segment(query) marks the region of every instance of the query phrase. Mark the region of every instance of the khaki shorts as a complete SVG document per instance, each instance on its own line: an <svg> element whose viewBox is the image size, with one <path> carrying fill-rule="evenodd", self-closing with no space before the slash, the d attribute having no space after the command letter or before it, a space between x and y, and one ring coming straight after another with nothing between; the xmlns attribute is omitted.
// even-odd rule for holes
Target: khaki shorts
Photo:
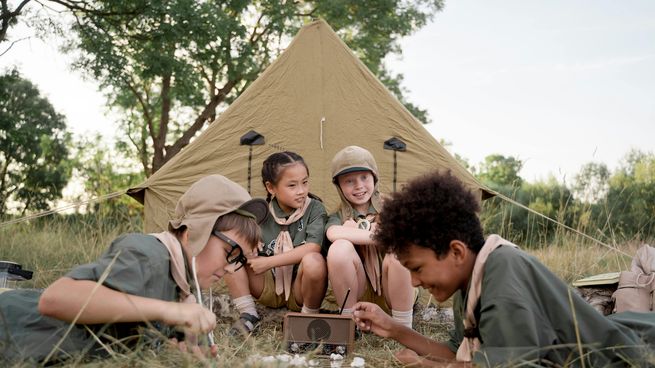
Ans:
<svg viewBox="0 0 655 368"><path fill-rule="evenodd" d="M299 312L301 311L301 307L297 305L292 289L288 299L289 300L285 300L284 293L281 295L277 295L275 289L275 280L271 269L264 274L264 287L260 296L257 300L262 305L273 308L287 307L290 311ZM292 282L292 287L293 289L293 280Z"/></svg>
<svg viewBox="0 0 655 368"><path fill-rule="evenodd" d="M365 291L360 300L360 301L369 302L373 303L381 307L387 314L391 315L391 308L387 305L386 300L383 293L379 295L374 291L371 282L367 279L367 286ZM414 296L414 304L417 302L419 294L419 289L415 287L413 288Z"/></svg>

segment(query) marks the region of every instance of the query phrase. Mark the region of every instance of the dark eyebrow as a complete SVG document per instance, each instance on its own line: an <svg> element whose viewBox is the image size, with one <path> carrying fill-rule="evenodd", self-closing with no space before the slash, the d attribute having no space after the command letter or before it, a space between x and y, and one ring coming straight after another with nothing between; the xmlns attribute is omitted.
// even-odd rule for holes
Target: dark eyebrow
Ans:
<svg viewBox="0 0 655 368"><path fill-rule="evenodd" d="M411 260L407 261L400 261L400 260L398 261L402 264L401 265L408 269L410 269L415 266Z"/></svg>

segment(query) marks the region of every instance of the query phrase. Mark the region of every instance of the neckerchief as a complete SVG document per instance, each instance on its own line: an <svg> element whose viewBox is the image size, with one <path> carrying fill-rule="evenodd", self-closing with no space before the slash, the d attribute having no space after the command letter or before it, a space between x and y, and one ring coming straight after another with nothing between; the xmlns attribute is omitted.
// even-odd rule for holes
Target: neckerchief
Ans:
<svg viewBox="0 0 655 368"><path fill-rule="evenodd" d="M311 201L311 198L307 197L301 207L296 209L288 218L278 218L273 207L272 202L269 202L269 206L270 214L277 224L280 225L281 229L276 239L275 244L274 255L282 254L293 249L293 243L288 229L289 225L301 219L304 215ZM275 267L275 282L276 294L281 295L284 291L285 300L288 300L291 291L291 287L293 272L293 264L291 265L287 265Z"/></svg>
<svg viewBox="0 0 655 368"><path fill-rule="evenodd" d="M465 318L463 319L464 329L464 337L456 353L456 360L470 362L474 352L480 350L480 342L477 322L474 315L474 310L479 301L481 293L481 287L485 263L490 253L500 246L505 245L512 246L518 248L518 246L502 238L499 235L493 234L488 237L476 258L474 265L467 295L467 299L465 313Z"/></svg>
<svg viewBox="0 0 655 368"><path fill-rule="evenodd" d="M170 268L172 276L177 285L180 289L181 293L180 297L180 301L187 303L190 302L195 302L195 298L191 292L189 283L186 276L186 267L182 247L178 239L169 231L165 231L160 233L152 233L150 234L158 239L166 248L170 256Z"/></svg>
<svg viewBox="0 0 655 368"><path fill-rule="evenodd" d="M377 295L381 295L381 278L380 263L378 259L378 252L376 244L363 244L358 246L361 250L365 272L371 284L374 291ZM358 228L370 231L371 225L376 219L376 214L369 214L367 215L358 215L354 220L358 223Z"/></svg>

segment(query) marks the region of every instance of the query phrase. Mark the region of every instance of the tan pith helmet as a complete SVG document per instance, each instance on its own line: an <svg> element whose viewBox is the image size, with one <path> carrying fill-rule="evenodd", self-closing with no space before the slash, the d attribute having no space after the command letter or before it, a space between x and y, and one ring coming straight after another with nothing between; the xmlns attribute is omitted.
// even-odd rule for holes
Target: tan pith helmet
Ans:
<svg viewBox="0 0 655 368"><path fill-rule="evenodd" d="M337 180L338 176L352 172L361 171L370 171L373 176L375 184L373 193L370 201L377 212L381 211L382 203L381 197L379 191L378 174L378 170L376 162L372 154L367 150L358 146L347 146L335 154L331 164L332 172L332 179L338 191L341 201L339 209L343 221L352 217L352 207L345 197Z"/></svg>
<svg viewBox="0 0 655 368"><path fill-rule="evenodd" d="M174 219L169 221L169 227L175 230L185 225L189 231L188 247L193 257L199 254L207 243L214 225L219 217L235 211L241 215L254 218L259 225L264 221L268 213L268 205L264 199L252 199L248 192L241 186L221 175L210 175L200 179L190 186L187 190L179 199L176 206Z"/></svg>
<svg viewBox="0 0 655 368"><path fill-rule="evenodd" d="M371 171L376 181L378 180L378 171L376 162L371 153L367 150L358 146L347 146L335 154L331 164L332 170L332 179L335 183L338 176L351 172L360 171Z"/></svg>

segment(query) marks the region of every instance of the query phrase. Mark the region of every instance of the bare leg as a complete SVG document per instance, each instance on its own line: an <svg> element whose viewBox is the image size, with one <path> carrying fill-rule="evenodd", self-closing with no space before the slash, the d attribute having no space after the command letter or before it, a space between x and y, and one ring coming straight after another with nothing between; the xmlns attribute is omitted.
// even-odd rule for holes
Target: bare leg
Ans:
<svg viewBox="0 0 655 368"><path fill-rule="evenodd" d="M344 309L350 309L362 297L366 289L366 274L361 260L352 243L346 240L337 240L330 246L327 257L328 275L337 303L342 306L348 289L351 290L348 300L345 304Z"/></svg>
<svg viewBox="0 0 655 368"><path fill-rule="evenodd" d="M255 287L251 289L255 275L251 275L252 271L248 272L248 267L243 267L234 273L225 275L224 278L233 302L239 312L240 316L228 333L232 335L248 335L256 330L260 319L256 309L255 302L251 290L255 291L255 298L261 296L262 288L257 288L257 282L254 283ZM258 278L263 280L263 276Z"/></svg>
<svg viewBox="0 0 655 368"><path fill-rule="evenodd" d="M248 277L245 266L234 273L230 274L230 273L225 274L223 277L227 287L232 300L250 294L249 282Z"/></svg>
<svg viewBox="0 0 655 368"><path fill-rule="evenodd" d="M309 253L302 258L296 279L294 282L293 289L297 304L306 306L307 308L316 309L320 308L323 299L327 288L327 268L325 260L320 253Z"/></svg>
<svg viewBox="0 0 655 368"><path fill-rule="evenodd" d="M270 272L270 270L260 274L255 274L250 267L243 267L247 269L247 274L249 286L249 289L253 296L258 299L261 295L263 291L265 282L265 276L266 272Z"/></svg>
<svg viewBox="0 0 655 368"><path fill-rule="evenodd" d="M387 303L392 310L407 311L412 309L414 300L414 289L412 286L410 273L397 259L394 255L386 254L383 260L382 273L383 292Z"/></svg>

